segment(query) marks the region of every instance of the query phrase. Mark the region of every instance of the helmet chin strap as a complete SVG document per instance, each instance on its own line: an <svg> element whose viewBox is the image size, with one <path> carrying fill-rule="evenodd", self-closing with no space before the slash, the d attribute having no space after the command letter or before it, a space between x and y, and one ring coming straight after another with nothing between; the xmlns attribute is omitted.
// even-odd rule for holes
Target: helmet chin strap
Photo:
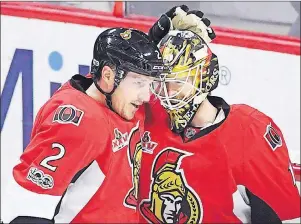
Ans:
<svg viewBox="0 0 301 224"><path fill-rule="evenodd" d="M106 92L102 90L100 86L98 85L98 81L96 77L93 77L93 82L96 87L101 93L105 95L106 99L106 103L110 110L114 111L115 112L112 106L112 95L114 92L117 86L116 87L114 86L113 90L109 93Z"/></svg>
<svg viewBox="0 0 301 224"><path fill-rule="evenodd" d="M115 91L118 86L123 79L125 78L126 74L123 70L118 70L117 68L114 80L114 86L111 92L108 93L101 89L102 88L98 85L98 81L96 77L94 75L93 78L93 82L96 87L101 93L105 95L106 99L106 103L110 110L111 110L116 113L112 106L112 95Z"/></svg>

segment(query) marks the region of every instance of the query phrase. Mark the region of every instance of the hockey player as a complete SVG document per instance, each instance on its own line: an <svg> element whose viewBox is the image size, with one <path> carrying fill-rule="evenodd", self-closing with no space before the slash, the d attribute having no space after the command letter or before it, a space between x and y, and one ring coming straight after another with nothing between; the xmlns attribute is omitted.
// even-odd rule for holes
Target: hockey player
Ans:
<svg viewBox="0 0 301 224"><path fill-rule="evenodd" d="M2 214L2 218L5 223L106 223L124 223L137 221L137 215L135 211L137 203L140 163L142 153L140 145L129 146L129 139L133 142L139 140L144 118L144 108L142 104L148 101L150 96L149 84L161 74L163 65L159 49L147 39L160 38L160 35L149 37L143 33L136 30L117 28L107 30L100 35L95 42L90 76L84 77L76 75L67 83L42 107L37 116L32 133L31 141L13 171L13 178L7 187L8 191L2 198L5 204ZM175 28L185 14L183 10L189 10L186 6L174 7L166 13L170 16L162 18L165 22L164 26L172 20Z"/></svg>
<svg viewBox="0 0 301 224"><path fill-rule="evenodd" d="M228 223L232 222L273 223L280 223L284 221L298 222L300 215L300 198L284 138L279 128L271 118L256 109L244 104L228 105L225 100L219 97L211 96L211 92L218 86L219 76L218 59L201 36L205 34L208 30L200 19L192 15L195 25L191 26L195 32L185 31L170 31L161 42L159 46L165 63L170 69L162 83L152 89L159 100L150 103L146 113L145 130L141 142L143 155L140 176L139 207L141 215L140 222L161 223ZM157 28L152 27L151 32Z"/></svg>
<svg viewBox="0 0 301 224"><path fill-rule="evenodd" d="M150 99L150 84L162 73L163 65L160 52L156 45L150 41L145 33L133 29L113 28L104 31L97 38L95 42L90 76L75 75L53 95L38 112L32 132L31 141L20 158L20 162L13 169L13 177L1 199L4 203L1 217L4 223L130 223L137 222L135 208L137 201L138 177L140 167L141 151L135 147L131 153L127 151L128 139L132 134L137 132L144 119L143 104Z"/></svg>

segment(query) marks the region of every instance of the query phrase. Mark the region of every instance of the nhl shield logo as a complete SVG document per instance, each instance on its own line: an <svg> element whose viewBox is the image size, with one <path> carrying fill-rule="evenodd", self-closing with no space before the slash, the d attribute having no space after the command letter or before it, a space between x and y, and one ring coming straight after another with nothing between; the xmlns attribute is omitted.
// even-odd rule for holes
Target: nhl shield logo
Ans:
<svg viewBox="0 0 301 224"><path fill-rule="evenodd" d="M190 127L186 129L185 132L185 137L189 139L193 137L196 133L196 130L194 128Z"/></svg>
<svg viewBox="0 0 301 224"><path fill-rule="evenodd" d="M268 126L267 124L265 135L264 133L264 137L267 142L274 152L276 149L277 148L282 146L282 140L280 136L274 128L273 126L272 128L271 122Z"/></svg>

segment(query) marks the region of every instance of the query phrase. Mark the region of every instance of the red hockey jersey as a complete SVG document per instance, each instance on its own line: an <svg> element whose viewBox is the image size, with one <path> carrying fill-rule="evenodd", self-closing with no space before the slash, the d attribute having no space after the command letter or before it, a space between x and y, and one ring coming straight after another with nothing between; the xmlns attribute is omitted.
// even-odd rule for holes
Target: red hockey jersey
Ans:
<svg viewBox="0 0 301 224"><path fill-rule="evenodd" d="M139 129L144 119L144 108L138 111L134 120L126 121L107 108L101 105L84 93L81 89L91 85L92 80L81 76L76 76L59 90L52 97L40 110L36 118L30 142L22 156L19 164L13 168L13 179L9 185L9 191L2 198L5 202L5 210L2 214L3 221L7 223L19 216L30 216L50 219L54 219L56 223L98 223L137 222L137 214L135 210L137 202L138 178L137 174L140 169L141 150L128 151L129 138L135 133L140 140Z"/></svg>
<svg viewBox="0 0 301 224"><path fill-rule="evenodd" d="M141 142L143 151L140 182L139 208L141 213L140 222L162 223L171 222L176 223L199 222L208 223L251 222L250 202L246 193L247 189L268 204L277 214L281 220L289 220L300 216L300 198L291 171L287 149L281 132L271 119L258 111L246 105L229 106L225 101L217 97L209 97L210 102L218 108L223 109L226 119L219 123L210 126L202 130L190 127L186 128L181 136L173 133L169 130L168 117L166 113L158 103L148 109L145 124L145 131Z"/></svg>
<svg viewBox="0 0 301 224"><path fill-rule="evenodd" d="M280 220L285 221L300 218L301 213L300 206L300 196L296 185L296 181L285 141L280 129L271 118L259 111L247 105L233 105L229 114L225 122L216 130L220 139L226 147L231 168L237 185L243 186L266 203L275 211Z"/></svg>
<svg viewBox="0 0 301 224"><path fill-rule="evenodd" d="M215 131L202 137L190 142L184 142L181 136L175 134L170 131L166 112L162 110L160 105L156 104L146 112L145 130L141 142L143 151L140 180L139 193L139 202L140 222L145 223L209 223L237 223L245 219L242 211L237 211L237 204L233 205L233 198L236 198L236 202L243 204L243 200L238 191L228 162L226 148Z"/></svg>

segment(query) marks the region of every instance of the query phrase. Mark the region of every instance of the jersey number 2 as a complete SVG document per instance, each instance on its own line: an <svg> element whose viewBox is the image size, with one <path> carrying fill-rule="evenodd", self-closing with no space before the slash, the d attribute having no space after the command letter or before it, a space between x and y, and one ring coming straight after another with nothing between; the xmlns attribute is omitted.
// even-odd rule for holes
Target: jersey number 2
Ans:
<svg viewBox="0 0 301 224"><path fill-rule="evenodd" d="M48 163L48 162L53 161L60 160L65 154L65 150L64 146L58 143L53 143L52 145L52 149L58 149L59 151L60 152L56 155L51 156L47 157L40 162L40 165L54 172L58 168L55 166L53 166Z"/></svg>

